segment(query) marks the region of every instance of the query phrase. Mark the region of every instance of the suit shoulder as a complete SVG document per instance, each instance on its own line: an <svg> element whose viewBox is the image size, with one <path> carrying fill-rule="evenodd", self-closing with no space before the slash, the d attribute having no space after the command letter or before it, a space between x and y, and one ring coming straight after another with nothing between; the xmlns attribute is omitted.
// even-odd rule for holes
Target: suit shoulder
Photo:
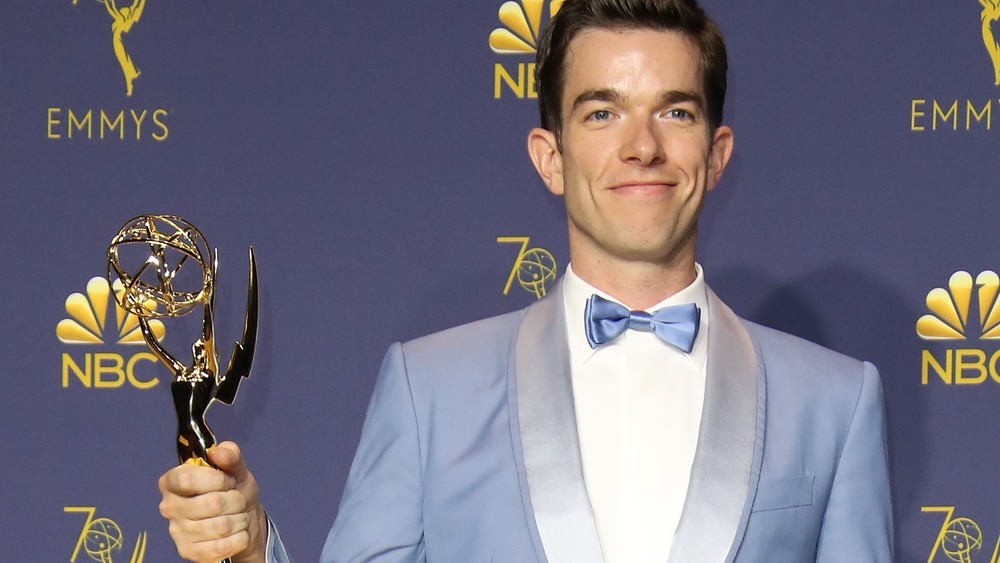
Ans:
<svg viewBox="0 0 1000 563"><path fill-rule="evenodd" d="M796 336L748 321L743 321L753 339L770 384L777 379L791 380L820 392L838 388L855 390L862 385L866 375L877 377L877 370L873 365Z"/></svg>
<svg viewBox="0 0 1000 563"><path fill-rule="evenodd" d="M844 433L850 427L860 409L863 413L861 420L881 420L884 414L870 415L870 413L884 413L880 377L875 366L792 335L744 321L755 345L765 382L768 410L768 425L801 424L803 420Z"/></svg>
<svg viewBox="0 0 1000 563"><path fill-rule="evenodd" d="M423 359L427 360L442 359L458 362L464 358L471 359L493 352L501 352L505 354L516 335L520 322L524 315L524 309L513 312L483 319L453 327L402 343L403 354L412 359Z"/></svg>
<svg viewBox="0 0 1000 563"><path fill-rule="evenodd" d="M782 357L793 360L801 358L802 361L815 361L831 368L860 369L864 362L797 336L745 320L743 322L763 353L775 353Z"/></svg>

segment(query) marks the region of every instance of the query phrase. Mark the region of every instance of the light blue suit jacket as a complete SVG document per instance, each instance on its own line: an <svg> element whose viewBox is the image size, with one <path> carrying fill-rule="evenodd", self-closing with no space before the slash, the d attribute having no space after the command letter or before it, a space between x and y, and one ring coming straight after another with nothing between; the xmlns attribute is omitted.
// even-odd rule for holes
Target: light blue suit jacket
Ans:
<svg viewBox="0 0 1000 563"><path fill-rule="evenodd" d="M583 478L575 421L561 290L522 311L451 329L390 348L379 376L335 524L327 540L321 561L575 563L602 562L601 550ZM876 368L800 339L741 320L709 290L709 350L705 404L690 485L668 562L804 563L808 562L887 563L892 560L892 528L882 392Z"/></svg>

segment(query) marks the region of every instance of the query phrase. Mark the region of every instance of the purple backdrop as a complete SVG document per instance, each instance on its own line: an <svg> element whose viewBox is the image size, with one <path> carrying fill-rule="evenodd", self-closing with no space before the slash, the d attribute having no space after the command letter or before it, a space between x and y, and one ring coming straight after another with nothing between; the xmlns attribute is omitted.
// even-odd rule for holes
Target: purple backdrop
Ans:
<svg viewBox="0 0 1000 563"><path fill-rule="evenodd" d="M537 119L527 75L532 56L491 51L487 38L500 27L499 0L392 3L146 1L121 45L139 73L130 96L105 0L0 3L0 215L0 353L3 363L3 511L0 558L13 561L101 560L84 531L121 539L113 560L170 561L177 558L157 509L156 477L173 463L173 419L165 369L143 358L144 346L118 344L113 326L96 330L97 343L69 344L56 337L59 322L74 319L65 302L103 272L105 247L124 220L142 213L176 213L198 225L222 256L217 327L223 342L236 337L242 313L247 245L257 251L262 287L261 343L253 376L232 408L215 407L209 417L219 436L241 442L264 489L264 501L298 560L316 560L335 511L377 368L388 343L529 304L536 296L516 280L503 292L518 258L552 257L561 272L567 260L562 202L548 195L524 154L525 135ZM995 562L1000 518L994 479L999 343L985 335L980 310L996 300L982 272L1000 269L994 238L1000 93L983 33L984 6L977 1L894 3L745 3L705 0L727 37L732 62L727 120L736 131L736 153L701 222L700 257L710 283L740 314L876 363L882 372L889 415L899 561ZM924 314L944 318L955 302L959 319L952 339L928 340L917 334L917 322ZM940 541L945 529L966 529L981 545L957 555ZM961 270L980 280L967 304L948 280ZM166 344L184 349L183 327L167 326ZM935 287L942 304L932 311L925 300ZM497 237L527 237L523 246ZM82 311L100 304L87 296Z"/></svg>

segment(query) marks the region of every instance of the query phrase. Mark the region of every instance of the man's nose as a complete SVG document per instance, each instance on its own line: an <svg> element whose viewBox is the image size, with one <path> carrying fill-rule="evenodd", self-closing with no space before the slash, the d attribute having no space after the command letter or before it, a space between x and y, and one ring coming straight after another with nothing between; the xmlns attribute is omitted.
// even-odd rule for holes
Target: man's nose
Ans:
<svg viewBox="0 0 1000 563"><path fill-rule="evenodd" d="M620 156L623 161L647 166L662 163L666 157L662 135L651 118L635 119L626 129L622 142Z"/></svg>

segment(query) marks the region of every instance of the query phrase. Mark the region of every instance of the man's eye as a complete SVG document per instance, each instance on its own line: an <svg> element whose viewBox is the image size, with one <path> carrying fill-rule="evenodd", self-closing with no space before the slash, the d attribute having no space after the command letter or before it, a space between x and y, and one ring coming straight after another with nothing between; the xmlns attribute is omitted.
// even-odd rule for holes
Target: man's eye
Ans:
<svg viewBox="0 0 1000 563"><path fill-rule="evenodd" d="M612 115L610 111L606 110L598 110L591 113L589 117L591 120L600 121L604 121L610 119Z"/></svg>
<svg viewBox="0 0 1000 563"><path fill-rule="evenodd" d="M684 109L674 108L667 111L668 117L675 119L690 119L692 116L690 112Z"/></svg>

